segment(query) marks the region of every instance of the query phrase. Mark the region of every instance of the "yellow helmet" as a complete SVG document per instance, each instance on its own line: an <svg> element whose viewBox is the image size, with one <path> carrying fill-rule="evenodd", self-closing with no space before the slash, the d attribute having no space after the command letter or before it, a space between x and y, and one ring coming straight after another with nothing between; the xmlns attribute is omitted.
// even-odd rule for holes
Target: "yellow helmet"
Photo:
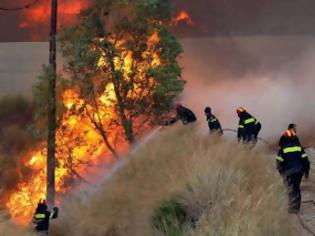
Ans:
<svg viewBox="0 0 315 236"><path fill-rule="evenodd" d="M243 107L239 107L239 109L238 107L236 111L238 115L239 114L240 114L246 111Z"/></svg>

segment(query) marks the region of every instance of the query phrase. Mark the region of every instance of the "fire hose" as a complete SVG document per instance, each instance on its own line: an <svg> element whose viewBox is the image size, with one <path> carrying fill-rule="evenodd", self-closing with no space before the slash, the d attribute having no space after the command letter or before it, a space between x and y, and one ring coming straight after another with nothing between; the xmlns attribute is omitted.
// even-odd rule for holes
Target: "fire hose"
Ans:
<svg viewBox="0 0 315 236"><path fill-rule="evenodd" d="M133 154L141 147L146 144L155 137L158 133L163 127L164 126L160 126L151 132L144 138L142 140L139 144L132 149L130 153ZM304 230L310 234L310 235L315 236L315 234L303 221L300 216L301 215L297 215L298 221ZM121 165L118 165L108 174L106 179L107 179L124 164L122 163L119 164ZM269 146L273 146L272 144L262 138L258 137L258 141L259 140ZM224 131L237 133L238 131L233 129L227 128L226 128L221 131L225 132ZM310 202L314 203L314 201L305 201L301 203L306 203Z"/></svg>
<svg viewBox="0 0 315 236"><path fill-rule="evenodd" d="M159 126L149 134L135 147L131 151L131 153L135 153L138 149L140 147L144 145L148 142L153 139L162 128L164 126ZM310 234L310 235L315 236L315 234L303 221L300 216L301 215L297 215L298 221L304 230ZM269 142L267 141L262 138L258 137L257 139L262 142L271 147L274 146ZM237 133L238 131L233 129L227 128L226 128L221 131L225 132L224 131ZM306 201L302 203L310 202L314 203L314 201Z"/></svg>
<svg viewBox="0 0 315 236"><path fill-rule="evenodd" d="M310 235L315 236L315 234L304 222L299 214L297 214L297 217L298 221L304 230L310 234ZM262 142L271 147L272 145L272 144L265 140L259 137L258 136L258 140L262 141ZM233 129L227 128L226 128L221 131L225 132L223 131L233 132L237 133L238 131ZM302 201L302 203L313 203L314 205L314 200L311 200L307 201ZM306 148L310 148L311 146L307 147L303 147Z"/></svg>
<svg viewBox="0 0 315 236"><path fill-rule="evenodd" d="M309 233L310 235L315 236L315 234L304 222L301 218L300 215L297 215L298 220L300 224L303 228L303 229Z"/></svg>
<svg viewBox="0 0 315 236"><path fill-rule="evenodd" d="M238 133L238 131L233 129L227 128L221 130L224 132L225 131ZM261 141L267 145L272 146L272 144L265 140L259 137L257 139Z"/></svg>
<svg viewBox="0 0 315 236"><path fill-rule="evenodd" d="M274 146L269 142L267 141L262 138L258 137L257 139L261 141L267 145L271 147ZM233 129L227 128L222 129L223 133L225 131L238 133L238 131ZM314 147L311 145L307 145L309 146L305 146L302 148L306 149Z"/></svg>

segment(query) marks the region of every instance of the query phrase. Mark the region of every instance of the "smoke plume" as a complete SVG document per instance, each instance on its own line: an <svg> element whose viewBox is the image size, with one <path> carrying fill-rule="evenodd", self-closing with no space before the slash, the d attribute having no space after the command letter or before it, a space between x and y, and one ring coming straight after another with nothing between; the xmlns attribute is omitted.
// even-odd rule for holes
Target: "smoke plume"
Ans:
<svg viewBox="0 0 315 236"><path fill-rule="evenodd" d="M237 128L238 118L235 111L238 106L243 106L263 124L261 136L273 142L283 133L289 123L293 122L298 125L298 132L307 143L312 141L315 122L313 118L315 114L315 107L313 103L315 99L314 91L315 82L314 78L315 70L313 65L315 46L313 37L268 37L209 38L197 39L182 39L185 51L182 61L183 69L183 77L188 81L183 97L183 104L193 109L198 115L201 121L205 124L203 112L204 107L210 105L221 120L224 127Z"/></svg>

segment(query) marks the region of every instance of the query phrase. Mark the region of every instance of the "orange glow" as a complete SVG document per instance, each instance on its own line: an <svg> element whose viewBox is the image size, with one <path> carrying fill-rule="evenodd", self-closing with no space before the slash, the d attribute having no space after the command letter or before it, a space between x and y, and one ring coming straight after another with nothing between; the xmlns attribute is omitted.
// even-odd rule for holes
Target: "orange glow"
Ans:
<svg viewBox="0 0 315 236"><path fill-rule="evenodd" d="M160 38L157 32L156 32L151 36L150 36L148 40L148 44L153 45L151 44L155 45L153 44L158 44L160 42Z"/></svg>
<svg viewBox="0 0 315 236"><path fill-rule="evenodd" d="M49 29L50 15L50 1L39 1L39 4L34 5L26 11L21 12L21 17L19 27L22 29L31 29L32 35L32 40L37 40L45 38ZM75 20L75 15L79 13L81 9L87 6L90 0L74 0L76 1L68 0L64 0L59 2L58 9L58 26L72 24Z"/></svg>
<svg viewBox="0 0 315 236"><path fill-rule="evenodd" d="M190 26L194 26L194 21L193 23L192 19L187 11L183 10L174 18L173 18L172 22L174 26L178 26L181 23L185 23Z"/></svg>
<svg viewBox="0 0 315 236"><path fill-rule="evenodd" d="M78 181L78 175L85 177L87 173L94 170L97 166L103 162L112 162L111 155L101 136L96 129L88 114L93 115L96 121L100 123L105 127L114 127L108 130L107 129L108 141L115 146L115 142L119 142L119 147L126 150L127 144L123 137L121 128L112 125L113 120L119 120L116 110L116 96L113 82L109 82L98 96L96 100L98 104L98 115L95 115L95 111L90 103L82 99L76 89L70 89L63 92L63 105L66 110L63 115L60 125L57 131L56 141L57 145L56 156L57 161L56 172L56 181L57 201L59 202L63 195L71 191L73 185L68 183L74 180ZM16 190L9 195L6 205L12 218L19 224L29 224L37 204L40 200L45 199L46 191L46 158L47 152L45 144L41 144L31 152L24 157L23 165L29 169L31 173L30 177L17 185ZM148 80L143 72L150 66L159 66L161 61L157 52L157 44L161 41L157 32L147 38L147 50L142 54L143 60L137 64L137 68L140 72L136 79L139 80ZM133 52L124 49L124 40L118 43L122 53L114 59L114 68L122 71L123 76L126 81L130 81L130 74L134 63ZM147 92L142 91L140 87L135 86L134 90L126 95L132 98L136 96L146 96ZM100 67L107 66L104 57L100 57L98 65ZM154 80L149 80L147 86L154 86ZM142 126L141 120L135 122Z"/></svg>
<svg viewBox="0 0 315 236"><path fill-rule="evenodd" d="M36 23L41 24L44 22L49 22L50 16L50 2L48 1L44 1L41 5L37 5L29 9L26 13L25 18L25 22L33 23L36 24ZM64 23L63 21L67 15L74 15L79 13L81 9L85 7L86 5L86 1L84 0L78 0L69 2L65 1L61 1L58 7L58 12L60 19L60 23Z"/></svg>

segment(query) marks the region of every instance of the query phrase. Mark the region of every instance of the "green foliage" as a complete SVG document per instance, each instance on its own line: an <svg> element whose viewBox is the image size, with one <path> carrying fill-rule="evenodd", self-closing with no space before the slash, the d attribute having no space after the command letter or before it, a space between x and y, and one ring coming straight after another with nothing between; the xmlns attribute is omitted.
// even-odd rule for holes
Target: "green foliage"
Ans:
<svg viewBox="0 0 315 236"><path fill-rule="evenodd" d="M186 217L185 206L173 200L169 200L171 201L164 202L159 209L156 210L152 221L153 223L153 227L156 231L161 232L166 236L178 236L183 235L183 228L187 220Z"/></svg>
<svg viewBox="0 0 315 236"><path fill-rule="evenodd" d="M81 96L88 104L94 106L95 110L107 108L96 99L105 94L108 85L113 85L116 101L111 101L114 106L114 112L120 117L112 122L122 127L128 141L133 142L135 130L134 120L142 118L144 123L156 124L161 116L170 110L174 98L181 93L184 87L184 82L181 78L181 69L176 60L182 51L182 47L174 36L169 30L171 16L169 0L139 0L121 1L99 0L88 9L81 12L78 24L71 28L65 30L60 38L61 44L61 50L67 61L67 69L71 77L72 84L78 89ZM157 34L159 39L150 44L149 38ZM129 60L129 68L126 68L126 60ZM161 63L156 63L158 58Z"/></svg>
<svg viewBox="0 0 315 236"><path fill-rule="evenodd" d="M52 76L52 72L51 67L47 65L42 65L42 74L38 77L38 81L33 87L33 91L34 113L33 118L35 123L28 127L29 132L31 133L33 137L37 139L41 139L47 136L47 120L48 112L49 96L48 98L49 90L49 81ZM62 93L66 88L70 87L69 81L66 80L58 74L56 84L57 99L56 101L57 113L57 122L61 121L64 110L62 99Z"/></svg>
<svg viewBox="0 0 315 236"><path fill-rule="evenodd" d="M168 0L137 0L135 1L136 7L136 14L137 14L144 18L149 18L154 17L154 20L158 20L167 21L171 20L171 12L170 1Z"/></svg>
<svg viewBox="0 0 315 236"><path fill-rule="evenodd" d="M32 121L33 111L34 111L32 103L22 96L7 96L0 98L0 129L11 124L15 124L22 128L24 127Z"/></svg>

